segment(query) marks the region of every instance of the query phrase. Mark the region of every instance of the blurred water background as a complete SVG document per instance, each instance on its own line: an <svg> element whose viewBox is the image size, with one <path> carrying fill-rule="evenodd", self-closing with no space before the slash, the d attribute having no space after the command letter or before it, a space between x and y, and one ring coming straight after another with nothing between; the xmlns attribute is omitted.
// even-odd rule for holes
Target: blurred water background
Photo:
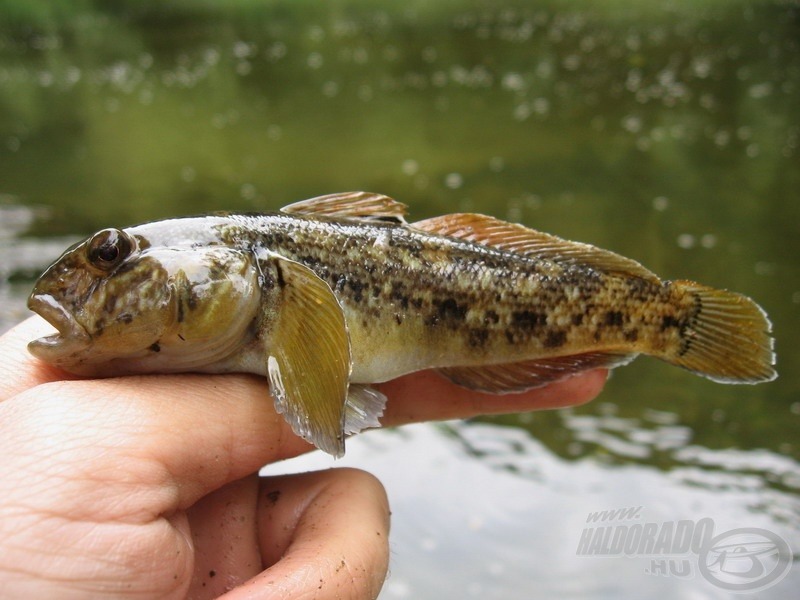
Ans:
<svg viewBox="0 0 800 600"><path fill-rule="evenodd" d="M616 0L455 0L390 2L281 0L0 0L0 332L26 317L25 300L35 276L71 242L99 228L214 210L272 210L293 201L330 192L360 189L386 193L410 205L412 220L454 211L479 211L617 251L669 278L687 278L753 295L774 320L780 379L757 387L717 385L646 358L618 371L597 401L579 409L372 432L351 441L345 463L366 468L383 478L393 503L392 572L381 598L728 598L730 593L693 571L684 577L658 575L647 557L600 558L575 555L589 512L640 506L642 523L714 518L717 533L737 527L761 527L784 537L796 554L800 544L800 356L796 344L800 315L800 4L785 0L682 0L627 2ZM796 599L800 578L797 562L785 580L753 597ZM330 465L314 454L280 469Z"/></svg>

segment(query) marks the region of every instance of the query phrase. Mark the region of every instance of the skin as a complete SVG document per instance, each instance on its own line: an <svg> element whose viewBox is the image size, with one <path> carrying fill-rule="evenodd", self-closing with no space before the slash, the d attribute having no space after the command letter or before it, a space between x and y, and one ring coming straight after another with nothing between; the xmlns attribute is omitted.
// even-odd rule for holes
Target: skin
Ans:
<svg viewBox="0 0 800 600"><path fill-rule="evenodd" d="M273 410L265 379L247 375L158 375L82 381L31 357L24 349L28 341L47 332L48 325L34 317L0 337L0 452L4 464L0 480L0 597L117 598L330 598L376 598L387 572L389 511L384 489L375 478L361 471L345 469L267 478L257 476L260 466L312 450ZM606 379L606 371L592 371L544 388L513 396L491 396L458 388L432 372L409 375L379 386L390 398L384 425L571 406L589 401L599 393Z"/></svg>

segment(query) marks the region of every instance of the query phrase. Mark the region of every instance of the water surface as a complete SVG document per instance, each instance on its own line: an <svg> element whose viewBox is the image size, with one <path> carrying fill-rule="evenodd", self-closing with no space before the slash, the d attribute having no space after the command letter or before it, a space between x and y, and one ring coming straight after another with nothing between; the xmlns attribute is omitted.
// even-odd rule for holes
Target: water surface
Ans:
<svg viewBox="0 0 800 600"><path fill-rule="evenodd" d="M618 251L668 278L692 279L750 294L764 306L775 323L780 379L755 387L718 385L645 358L617 372L598 401L580 409L373 433L352 442L346 463L370 469L385 481L394 506L393 567L385 598L530 598L533 590L575 598L728 597L696 573L685 579L647 573L647 559L575 556L589 512L641 505L643 522L714 519L720 531L741 526L766 528L800 547L800 375L800 355L795 344L800 322L800 9L785 1L544 2L456 0L441 2L171 2L62 3L5 1L0 15L0 331L25 317L24 301L36 273L76 238L102 227L212 210L272 210L295 200L335 191L362 189L387 193L410 205L412 220L453 211L480 211ZM797 567L767 597L789 598L800 583ZM309 457L295 468L327 462Z"/></svg>

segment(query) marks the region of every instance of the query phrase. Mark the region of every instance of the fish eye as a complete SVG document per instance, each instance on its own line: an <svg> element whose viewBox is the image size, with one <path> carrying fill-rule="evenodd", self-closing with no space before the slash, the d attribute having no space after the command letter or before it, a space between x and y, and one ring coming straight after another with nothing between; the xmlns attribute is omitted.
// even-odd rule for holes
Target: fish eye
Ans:
<svg viewBox="0 0 800 600"><path fill-rule="evenodd" d="M100 270L107 271L112 269L124 260L130 253L132 249L131 241L128 235L121 231L116 229L107 229L99 232L92 237L88 245L87 252L87 257L91 264Z"/></svg>

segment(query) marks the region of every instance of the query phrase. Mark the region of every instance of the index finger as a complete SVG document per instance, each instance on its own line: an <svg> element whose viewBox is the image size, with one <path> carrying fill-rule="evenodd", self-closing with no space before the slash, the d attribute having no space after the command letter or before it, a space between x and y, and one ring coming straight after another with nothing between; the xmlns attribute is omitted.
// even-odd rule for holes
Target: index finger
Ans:
<svg viewBox="0 0 800 600"><path fill-rule="evenodd" d="M25 347L29 340L47 331L39 319L27 320L0 339L0 364L3 370L4 400L18 395L19 402L12 402L19 428L34 436L52 422L54 427L68 428L94 459L93 435L107 438L112 430L116 440L134 456L154 461L174 484L181 497L172 500L185 507L206 493L257 470L266 463L308 452L312 447L293 434L283 418L275 412L265 378L239 375L166 375L48 383L69 377L29 356ZM463 389L430 372L416 373L380 386L389 397L388 409L382 421L384 426L502 412L517 412L579 404L598 394L606 378L603 372L594 371L547 387L520 394L493 396ZM35 389L47 383L47 389Z"/></svg>
<svg viewBox="0 0 800 600"><path fill-rule="evenodd" d="M34 316L17 325L0 337L0 398L0 402L12 397L25 390L43 383L74 378L75 377L63 371L33 357L27 350L27 344L32 340L55 332L55 329L40 317Z"/></svg>

